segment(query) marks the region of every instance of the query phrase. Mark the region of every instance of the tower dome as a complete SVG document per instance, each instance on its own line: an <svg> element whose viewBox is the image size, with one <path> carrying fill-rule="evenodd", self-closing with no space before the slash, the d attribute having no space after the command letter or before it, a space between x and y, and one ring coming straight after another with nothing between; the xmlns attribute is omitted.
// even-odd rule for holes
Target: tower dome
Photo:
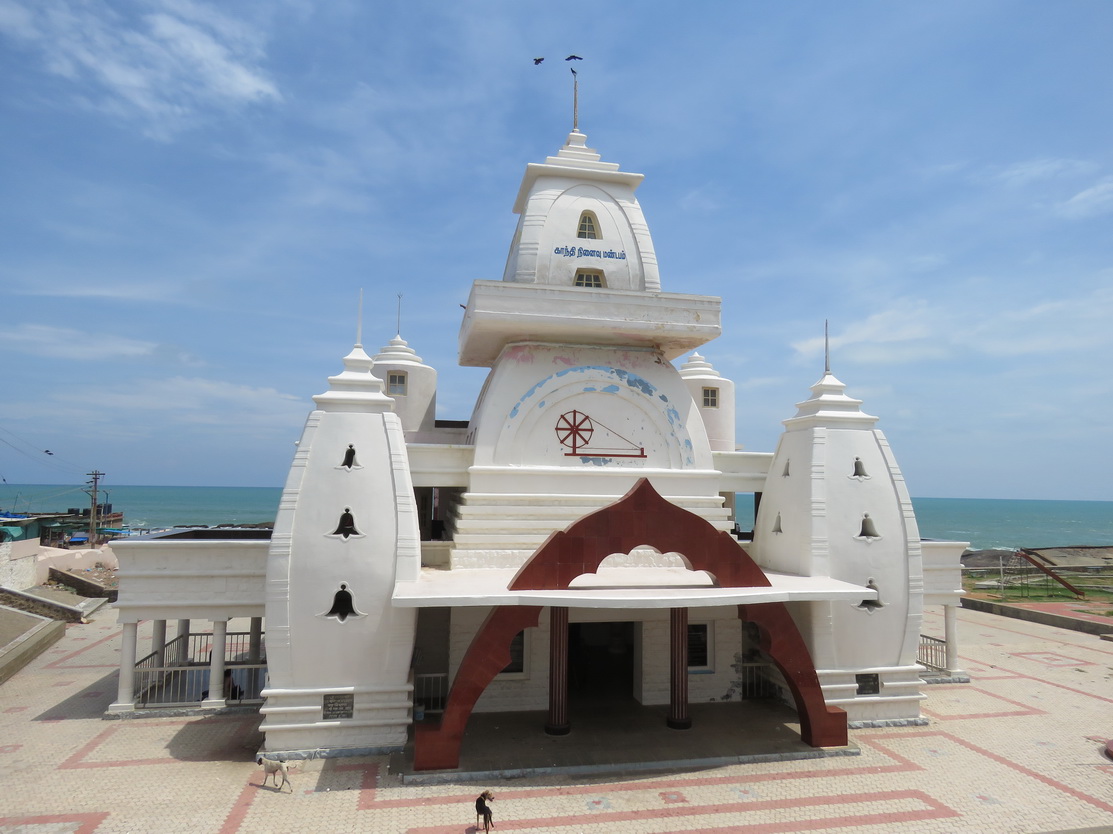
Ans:
<svg viewBox="0 0 1113 834"><path fill-rule="evenodd" d="M736 412L734 383L724 377L697 351L678 370L689 390L705 424L711 449L715 451L734 451L736 434L735 423Z"/></svg>
<svg viewBox="0 0 1113 834"><path fill-rule="evenodd" d="M877 590L878 604L831 603L825 626L817 622L812 637L817 666L832 669L885 665L892 668L891 686L898 687L913 679L922 604L922 574L920 537L907 487L888 442L876 425L878 418L861 411L862 401L846 395L845 385L828 371L811 389L813 395L798 404L797 414L787 420L768 475L755 526L752 554L767 569L808 576L826 576Z"/></svg>
<svg viewBox="0 0 1113 834"><path fill-rule="evenodd" d="M511 282L653 292L661 290L656 256L646 222L634 193L644 175L620 171L617 163L602 162L599 154L586 146L586 135L574 129L557 155L547 157L544 163L529 163L513 209L521 216L510 249L503 280Z"/></svg>
<svg viewBox="0 0 1113 834"><path fill-rule="evenodd" d="M372 369L375 375L383 381L386 394L395 400L395 412L399 415L404 432L431 431L435 426L437 371L425 363L400 335L397 335L374 356Z"/></svg>

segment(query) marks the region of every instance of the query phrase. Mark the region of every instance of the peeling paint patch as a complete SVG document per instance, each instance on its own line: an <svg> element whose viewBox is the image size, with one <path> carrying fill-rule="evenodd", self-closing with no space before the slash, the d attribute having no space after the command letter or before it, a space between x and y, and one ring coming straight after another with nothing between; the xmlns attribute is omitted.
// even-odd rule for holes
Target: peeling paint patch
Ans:
<svg viewBox="0 0 1113 834"><path fill-rule="evenodd" d="M547 400L543 400L538 403L537 407L540 408L544 408L546 404Z"/></svg>
<svg viewBox="0 0 1113 834"><path fill-rule="evenodd" d="M531 364L535 361L532 351L522 345L512 347L508 350L506 355L508 359L521 364Z"/></svg>
<svg viewBox="0 0 1113 834"><path fill-rule="evenodd" d="M598 466L604 466L613 463L613 459L605 457L580 456L581 463L590 464Z"/></svg>
<svg viewBox="0 0 1113 834"><path fill-rule="evenodd" d="M649 397L655 397L667 405L669 401L666 395L657 393L658 388L641 376L624 369L600 365L576 365L559 371L538 381L525 392L511 409L507 418L511 420L518 416L521 405L554 380L574 373L583 374L594 371L619 380L629 388ZM586 383L583 392L601 392L618 395L622 390L620 385L612 383L602 387ZM668 419L675 425L679 419L679 413L671 406L667 409ZM553 361L571 362L567 357L556 357ZM516 352L525 349L515 348L511 356L517 359ZM529 354L529 361L532 361L532 354ZM542 407L546 404L542 402L538 407Z"/></svg>

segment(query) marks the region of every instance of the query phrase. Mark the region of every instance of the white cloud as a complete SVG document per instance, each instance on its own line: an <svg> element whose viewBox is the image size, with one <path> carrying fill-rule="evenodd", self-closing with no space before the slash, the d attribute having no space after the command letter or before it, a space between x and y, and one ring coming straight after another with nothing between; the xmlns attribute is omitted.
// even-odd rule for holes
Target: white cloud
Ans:
<svg viewBox="0 0 1113 834"><path fill-rule="evenodd" d="M183 0L153 0L153 12L129 19L101 1L76 4L60 0L47 0L22 6L9 3L0 8L0 30L40 50L49 71L73 82L76 96L96 109L145 122L148 135L165 138L197 121L209 108L228 109L258 102L280 100L281 94L258 63L263 58L262 37L246 25L205 4Z"/></svg>
<svg viewBox="0 0 1113 834"><path fill-rule="evenodd" d="M133 381L126 386L86 391L81 394L115 413L161 414L160 419L170 423L241 426L251 428L277 424L287 425L292 417L304 416L312 406L302 398L280 392L275 389L201 378L172 377Z"/></svg>
<svg viewBox="0 0 1113 834"><path fill-rule="evenodd" d="M1016 163L996 173L994 178L1012 185L1025 185L1034 181L1055 178L1059 176L1085 174L1093 171L1096 167L1092 162L1063 158L1040 158Z"/></svg>
<svg viewBox="0 0 1113 834"><path fill-rule="evenodd" d="M0 344L6 343L9 349L34 356L65 359L76 362L101 361L112 359L155 357L168 361L186 364L197 364L197 360L176 348L153 342L71 328L34 324L18 324L0 331Z"/></svg>
<svg viewBox="0 0 1113 834"><path fill-rule="evenodd" d="M953 304L912 299L902 299L858 322L852 322L830 338L832 353L846 359L866 364L898 364L975 355L1000 357L1043 356L1113 350L1113 332L1106 325L1113 317L1113 289L1102 288L1088 293L1019 307L982 303L972 298ZM821 336L793 342L792 347L800 358L809 359L822 355L824 341Z"/></svg>
<svg viewBox="0 0 1113 834"><path fill-rule="evenodd" d="M1072 218L1083 218L1105 213L1113 209L1113 177L1106 177L1094 185L1076 194L1068 200L1058 205L1057 210L1059 214Z"/></svg>

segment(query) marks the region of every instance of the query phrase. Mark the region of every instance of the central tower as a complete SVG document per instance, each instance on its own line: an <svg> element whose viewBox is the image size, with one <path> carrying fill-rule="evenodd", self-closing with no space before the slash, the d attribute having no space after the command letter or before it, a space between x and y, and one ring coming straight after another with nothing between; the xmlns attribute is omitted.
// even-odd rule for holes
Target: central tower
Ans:
<svg viewBox="0 0 1113 834"><path fill-rule="evenodd" d="M663 293L652 239L635 194L643 175L623 172L586 146L586 135L574 130L556 155L527 166L513 209L520 215L502 281L477 281L473 286L460 332L460 364L492 368L469 424L468 441L475 449L467 491L457 519L453 567L516 567L554 531L625 494L640 477L648 477L667 498L727 530L731 526L719 492L707 432L689 389L670 361L720 335L720 299L712 297Z"/></svg>

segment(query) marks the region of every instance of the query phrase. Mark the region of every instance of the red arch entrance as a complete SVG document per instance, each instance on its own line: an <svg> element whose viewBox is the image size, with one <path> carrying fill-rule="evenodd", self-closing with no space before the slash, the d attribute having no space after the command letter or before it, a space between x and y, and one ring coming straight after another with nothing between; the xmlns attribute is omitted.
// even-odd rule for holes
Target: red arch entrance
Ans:
<svg viewBox="0 0 1113 834"><path fill-rule="evenodd" d="M719 587L768 587L772 584L734 537L690 512L667 501L643 478L621 499L550 535L509 583L509 590L565 590L578 575L596 572L607 555L628 552L639 546L652 546L660 552L677 552L689 569L707 571ZM538 626L541 606L501 606L493 609L472 640L453 682L443 716L438 724L421 724L416 727L414 763L415 770L458 768L461 742L470 714L483 692L510 660L509 643L524 628ZM801 722L801 740L814 747L843 746L848 742L845 710L826 706L808 649L783 603L739 604L739 617L758 625L762 648L782 673L793 696ZM673 622L686 622L687 609L674 609ZM678 691L686 702L686 685Z"/></svg>

